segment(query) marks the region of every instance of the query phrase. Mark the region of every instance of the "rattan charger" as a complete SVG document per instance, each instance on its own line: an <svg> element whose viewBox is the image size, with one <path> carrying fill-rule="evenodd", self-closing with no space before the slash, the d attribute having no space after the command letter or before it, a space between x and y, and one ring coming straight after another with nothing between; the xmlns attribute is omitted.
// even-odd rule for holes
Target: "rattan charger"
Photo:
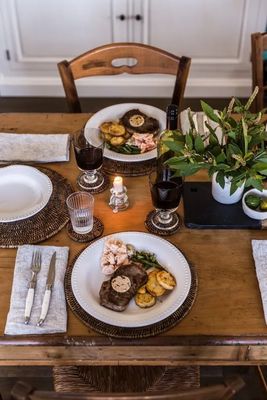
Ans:
<svg viewBox="0 0 267 400"><path fill-rule="evenodd" d="M51 237L61 230L67 223L69 219L68 211L65 203L68 196L73 190L68 180L58 173L46 167L35 167L37 168L51 179L53 186L53 190L50 198L46 206L36 214L28 218L22 220L6 223L0 223L0 247L5 248L13 248L25 244L34 244L45 240Z"/></svg>
<svg viewBox="0 0 267 400"><path fill-rule="evenodd" d="M156 160L155 158L143 161L133 162L129 162L113 160L108 158L104 158L103 167L103 169L106 173L111 174L118 174L124 176L143 176L148 174L155 168L156 164Z"/></svg>
<svg viewBox="0 0 267 400"><path fill-rule="evenodd" d="M64 284L65 288L65 293L68 304L74 314L87 326L98 333L110 336L110 337L136 339L150 337L160 334L172 328L173 327L186 316L192 307L196 298L198 285L198 281L195 268L189 264L191 275L191 286L188 294L182 305L173 313L169 316L155 323L149 325L138 327L124 327L108 324L95 318L82 308L76 299L72 289L71 280L72 270L77 259L83 250L78 253L72 261L67 267L66 271Z"/></svg>

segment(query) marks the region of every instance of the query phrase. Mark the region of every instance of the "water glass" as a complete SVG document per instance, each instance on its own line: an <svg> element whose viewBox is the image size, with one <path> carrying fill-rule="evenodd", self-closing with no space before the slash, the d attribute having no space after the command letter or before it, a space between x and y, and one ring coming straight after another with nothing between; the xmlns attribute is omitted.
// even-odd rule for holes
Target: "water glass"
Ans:
<svg viewBox="0 0 267 400"><path fill-rule="evenodd" d="M94 199L92 195L86 192L75 192L70 195L69 196L66 201L73 229L75 233L82 234L86 234L90 232L93 228L93 219L94 203Z"/></svg>

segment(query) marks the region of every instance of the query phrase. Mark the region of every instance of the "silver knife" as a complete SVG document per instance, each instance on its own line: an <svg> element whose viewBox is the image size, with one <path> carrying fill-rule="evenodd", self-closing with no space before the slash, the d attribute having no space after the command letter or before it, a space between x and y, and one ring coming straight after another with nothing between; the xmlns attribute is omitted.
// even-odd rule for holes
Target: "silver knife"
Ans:
<svg viewBox="0 0 267 400"><path fill-rule="evenodd" d="M55 272L56 256L56 252L54 252L51 258L46 284L46 288L43 300L41 311L41 313L37 326L41 326L43 323L46 317L49 307L52 289L54 283L55 277Z"/></svg>

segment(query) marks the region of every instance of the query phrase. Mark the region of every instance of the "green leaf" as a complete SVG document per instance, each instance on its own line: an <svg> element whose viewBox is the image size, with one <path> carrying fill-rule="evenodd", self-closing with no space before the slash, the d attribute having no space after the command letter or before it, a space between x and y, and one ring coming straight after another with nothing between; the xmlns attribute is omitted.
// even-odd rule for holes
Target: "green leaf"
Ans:
<svg viewBox="0 0 267 400"><path fill-rule="evenodd" d="M184 170L180 170L181 175L184 176L189 176L194 174L200 170L201 168L202 170L202 166L199 165L189 164L184 168L182 169Z"/></svg>
<svg viewBox="0 0 267 400"><path fill-rule="evenodd" d="M216 114L212 108L205 102L201 100L201 106L203 111L207 116L209 118L213 121L218 123L220 122L220 118Z"/></svg>
<svg viewBox="0 0 267 400"><path fill-rule="evenodd" d="M179 170L183 170L183 169L187 168L187 167L190 163L186 161L178 161L175 163L170 163L169 161L165 162L170 166L171 169Z"/></svg>
<svg viewBox="0 0 267 400"><path fill-rule="evenodd" d="M224 153L222 151L216 158L216 162L217 164L222 163L226 160L226 157Z"/></svg>
<svg viewBox="0 0 267 400"><path fill-rule="evenodd" d="M266 156L262 156L259 158L257 158L258 163L259 162L262 162L267 164L267 154Z"/></svg>
<svg viewBox="0 0 267 400"><path fill-rule="evenodd" d="M251 105L258 93L259 89L259 88L260 87L256 86L253 92L249 98L245 106L244 105L245 110L248 110L249 109Z"/></svg>
<svg viewBox="0 0 267 400"><path fill-rule="evenodd" d="M204 142L200 135L198 135L195 137L194 144L195 148L197 152L201 154L202 153L204 152L205 148Z"/></svg>
<svg viewBox="0 0 267 400"><path fill-rule="evenodd" d="M238 188L237 184L236 183L232 181L231 183L230 190L230 195L232 195Z"/></svg>
<svg viewBox="0 0 267 400"><path fill-rule="evenodd" d="M229 169L229 166L226 164L221 163L216 165L216 170L218 171L223 170L221 171L225 171Z"/></svg>
<svg viewBox="0 0 267 400"><path fill-rule="evenodd" d="M246 186L251 186L259 190L262 190L263 189L263 185L261 181L255 178L251 177L247 179Z"/></svg>
<svg viewBox="0 0 267 400"><path fill-rule="evenodd" d="M185 137L185 141L187 146L189 150L192 150L193 148L193 141L190 135L191 134L186 134Z"/></svg>
<svg viewBox="0 0 267 400"><path fill-rule="evenodd" d="M242 117L242 123L243 133L244 149L244 153L247 153L248 149L248 139L247 134L248 136L248 130L247 125L244 119L244 117Z"/></svg>
<svg viewBox="0 0 267 400"><path fill-rule="evenodd" d="M234 131L230 131L227 133L228 137L229 137L234 140L236 140L237 134L238 133Z"/></svg>
<svg viewBox="0 0 267 400"><path fill-rule="evenodd" d="M262 162L256 162L258 163L254 164L253 168L254 170L259 172L262 173L262 171L267 170L267 164Z"/></svg>
<svg viewBox="0 0 267 400"><path fill-rule="evenodd" d="M221 187L224 188L225 184L225 177L222 171L218 171L217 175L216 176L216 182L218 182Z"/></svg>
<svg viewBox="0 0 267 400"><path fill-rule="evenodd" d="M188 111L188 118L190 125L191 129L197 130L196 129L196 128L193 118L193 114L190 108Z"/></svg>
<svg viewBox="0 0 267 400"><path fill-rule="evenodd" d="M172 157L167 160L166 161L167 164L170 165L175 164L181 161L185 161L186 159L186 157L182 155L183 156L176 156Z"/></svg>
<svg viewBox="0 0 267 400"><path fill-rule="evenodd" d="M215 146L211 148L209 148L209 152L216 157L220 155L221 153L221 147L217 145L218 146Z"/></svg>
<svg viewBox="0 0 267 400"><path fill-rule="evenodd" d="M229 153L230 157L234 154L243 155L242 151L238 145L237 144L233 144L231 142L228 146L227 151L228 149L228 155Z"/></svg>
<svg viewBox="0 0 267 400"><path fill-rule="evenodd" d="M164 141L163 143L171 150L175 152L180 152L184 147L184 143L176 141Z"/></svg>
<svg viewBox="0 0 267 400"><path fill-rule="evenodd" d="M219 141L217 135L215 133L211 133L209 137L209 144L212 145L219 145Z"/></svg>

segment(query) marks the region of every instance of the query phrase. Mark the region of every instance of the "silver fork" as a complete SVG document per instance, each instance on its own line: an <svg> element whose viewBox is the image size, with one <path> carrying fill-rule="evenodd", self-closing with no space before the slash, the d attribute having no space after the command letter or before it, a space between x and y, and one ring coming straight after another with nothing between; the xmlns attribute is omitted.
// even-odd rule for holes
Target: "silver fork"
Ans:
<svg viewBox="0 0 267 400"><path fill-rule="evenodd" d="M32 274L26 299L25 310L24 316L25 318L24 323L27 324L29 323L34 297L35 290L37 279L37 275L41 268L41 261L42 257L41 256L41 251L37 250L33 252L31 264L31 268Z"/></svg>

